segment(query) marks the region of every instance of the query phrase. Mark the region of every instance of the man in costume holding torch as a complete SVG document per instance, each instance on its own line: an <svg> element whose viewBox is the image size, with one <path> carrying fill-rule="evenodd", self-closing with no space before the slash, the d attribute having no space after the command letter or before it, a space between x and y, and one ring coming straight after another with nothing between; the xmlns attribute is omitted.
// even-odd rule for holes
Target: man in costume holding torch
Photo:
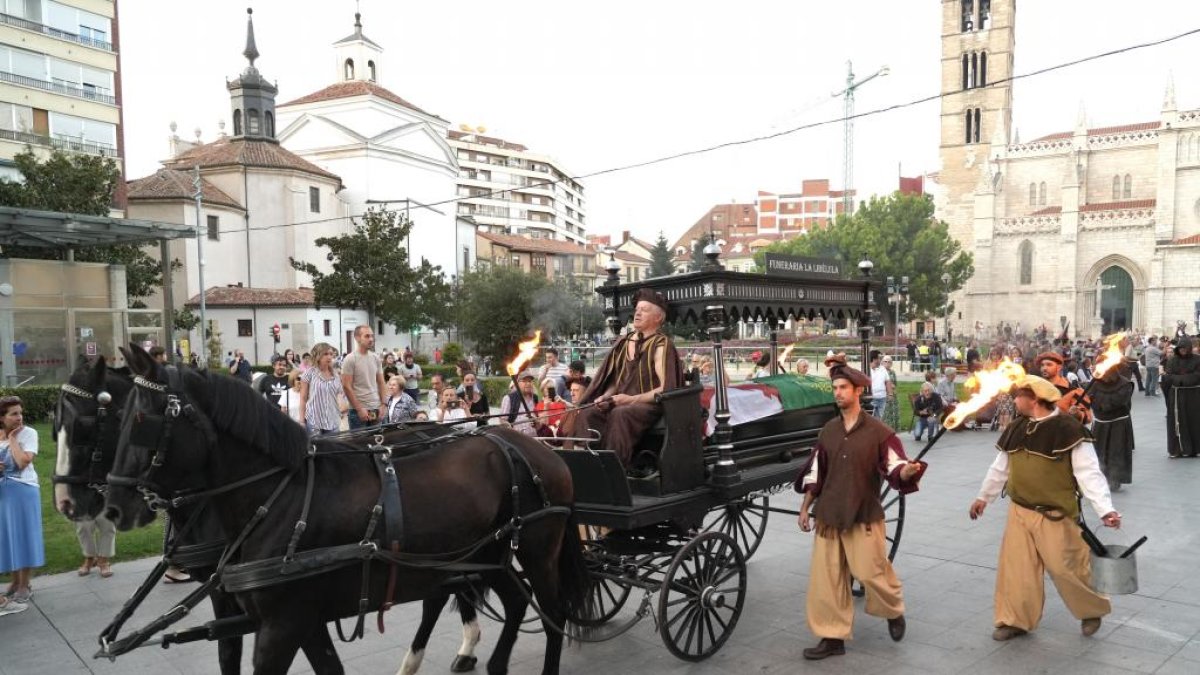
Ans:
<svg viewBox="0 0 1200 675"><path fill-rule="evenodd" d="M887 619L890 637L897 642L903 638L906 627L901 585L886 554L884 511L879 497L883 479L902 494L915 491L926 464L908 461L896 432L861 408L863 388L871 386L871 378L847 365L843 353L825 359L832 382L835 402L841 414L824 425L812 454L796 480L795 489L804 495L799 518L800 530L807 532L816 529L807 595L807 619L811 631L821 639L816 647L803 650L804 658L814 660L844 654L844 641L852 638L854 608L851 596L852 577L863 584L866 594L866 613ZM809 513L815 501L815 524Z"/></svg>
<svg viewBox="0 0 1200 675"><path fill-rule="evenodd" d="M1057 408L1085 424L1091 422L1090 400L1084 396L1084 390L1062 375L1063 357L1054 351L1041 354L1037 358L1037 366L1040 370L1044 379L1051 384L1060 392L1060 396L1056 403Z"/></svg>
<svg viewBox="0 0 1200 675"><path fill-rule="evenodd" d="M1107 527L1120 528L1121 515L1113 509L1107 481L1101 471L1089 432L1077 419L1062 412L1057 405L1061 397L1059 389L1043 378L1027 375L1017 381L1014 399L1018 417L1002 434L996 446L1000 452L989 469L979 493L969 508L970 518L975 521L1005 488L1012 501L1001 546L996 578L993 640L1005 641L1035 630L1042 616L1044 601L1044 573L1049 573L1069 611L1080 621L1083 636L1092 636L1100 627L1102 617L1112 612L1109 599L1091 588L1090 552L1081 535L1078 519L1080 495L1088 501Z"/></svg>

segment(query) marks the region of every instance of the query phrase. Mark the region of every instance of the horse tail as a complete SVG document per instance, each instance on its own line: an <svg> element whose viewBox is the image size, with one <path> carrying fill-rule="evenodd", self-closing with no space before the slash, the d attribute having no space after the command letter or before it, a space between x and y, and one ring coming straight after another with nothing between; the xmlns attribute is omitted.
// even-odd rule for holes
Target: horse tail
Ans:
<svg viewBox="0 0 1200 675"><path fill-rule="evenodd" d="M562 545L559 552L558 568L560 599L567 617L587 616L587 612L592 580L583 553L583 548L575 515L573 511L568 517L565 527Z"/></svg>

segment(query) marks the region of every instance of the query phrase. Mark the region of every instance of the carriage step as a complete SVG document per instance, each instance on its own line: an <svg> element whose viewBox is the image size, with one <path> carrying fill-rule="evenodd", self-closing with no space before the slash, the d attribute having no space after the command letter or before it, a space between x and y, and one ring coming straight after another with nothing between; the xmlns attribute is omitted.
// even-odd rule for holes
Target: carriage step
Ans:
<svg viewBox="0 0 1200 675"><path fill-rule="evenodd" d="M255 632L258 626L257 622L247 615L242 615L219 619L191 628L163 635L161 643L164 649L173 644L180 644L204 640L212 641L241 636Z"/></svg>

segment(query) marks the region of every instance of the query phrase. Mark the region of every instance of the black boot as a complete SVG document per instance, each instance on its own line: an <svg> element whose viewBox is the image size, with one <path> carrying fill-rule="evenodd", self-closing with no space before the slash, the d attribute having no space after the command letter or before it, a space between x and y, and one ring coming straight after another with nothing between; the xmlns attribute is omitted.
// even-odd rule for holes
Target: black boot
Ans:
<svg viewBox="0 0 1200 675"><path fill-rule="evenodd" d="M904 616L902 615L895 618L887 620L889 634L892 640L898 642L902 640L905 634L906 628L906 622Z"/></svg>
<svg viewBox="0 0 1200 675"><path fill-rule="evenodd" d="M808 660L820 660L832 656L845 655L844 640L822 638L816 647L803 649L803 657Z"/></svg>

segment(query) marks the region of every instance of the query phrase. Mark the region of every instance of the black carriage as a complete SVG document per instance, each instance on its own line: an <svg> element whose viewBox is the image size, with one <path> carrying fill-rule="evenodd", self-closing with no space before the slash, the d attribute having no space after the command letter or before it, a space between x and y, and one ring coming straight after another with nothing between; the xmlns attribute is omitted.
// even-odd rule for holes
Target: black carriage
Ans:
<svg viewBox="0 0 1200 675"><path fill-rule="evenodd" d="M838 413L832 404L785 411L737 426L730 424L726 370L718 365L712 382L715 431L706 437L703 432L707 413L700 400L704 387L693 370L685 387L658 396L664 417L643 439L633 470L629 474L612 451L600 449L559 451L574 478L577 518L586 525L587 558L595 581L590 614L577 622L598 626L616 617L634 592L642 594L635 615L610 633L619 634L652 611L666 648L682 660L700 661L715 653L733 632L743 608L747 585L746 562L761 544L770 511L796 515L795 511L770 507L769 495L789 488L808 456L822 426ZM712 341L713 361L722 365L722 337L728 326L739 321L765 320L772 328L772 368L777 367L775 330L788 319L854 319L860 324L866 356L876 284L869 278L870 263L859 265L864 276L854 280L776 276L726 271L718 261L719 252L714 245L705 250L709 261L701 271L621 285L616 264L610 264L608 282L597 288L614 334L632 317L637 291L647 287L662 294L669 304L668 323L704 325ZM885 494L884 503L889 530L890 556L896 553L903 527L904 497Z"/></svg>

